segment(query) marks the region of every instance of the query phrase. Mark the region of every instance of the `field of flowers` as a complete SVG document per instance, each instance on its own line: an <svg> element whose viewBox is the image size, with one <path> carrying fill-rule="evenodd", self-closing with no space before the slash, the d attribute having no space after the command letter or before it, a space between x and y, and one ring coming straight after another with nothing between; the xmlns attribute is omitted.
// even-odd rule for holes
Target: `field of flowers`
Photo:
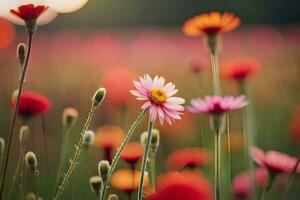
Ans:
<svg viewBox="0 0 300 200"><path fill-rule="evenodd" d="M0 5L0 110L0 159L1 177L0 200L70 199L74 200L85 199L114 200L118 199L157 200L229 200L266 199L295 200L300 199L300 99L300 25L275 26L259 24L255 25L243 25L243 19L233 13L210 11L189 16L177 26L171 27L159 26L155 27L74 29L45 29L58 15L62 17L85 8L89 0L1 0Z"/></svg>

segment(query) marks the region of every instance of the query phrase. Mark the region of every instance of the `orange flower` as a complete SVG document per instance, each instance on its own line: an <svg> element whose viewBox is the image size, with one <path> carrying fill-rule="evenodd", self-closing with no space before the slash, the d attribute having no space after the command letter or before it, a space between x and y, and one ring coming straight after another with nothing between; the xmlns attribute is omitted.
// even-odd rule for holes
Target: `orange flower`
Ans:
<svg viewBox="0 0 300 200"><path fill-rule="evenodd" d="M188 167L190 168L194 168L198 166L202 166L208 163L209 163L210 159L209 153L206 149L200 148L194 147L196 148L187 148L179 150L170 155L167 160L166 164L169 169L178 170Z"/></svg>
<svg viewBox="0 0 300 200"><path fill-rule="evenodd" d="M111 125L107 124L100 127L96 130L95 140L94 141L94 145L103 149L104 153L104 159L110 162L109 163L113 162L112 161L112 151L120 146L125 136L125 134L123 130L119 127L114 125Z"/></svg>
<svg viewBox="0 0 300 200"><path fill-rule="evenodd" d="M134 142L127 144L121 155L121 157L122 159L130 164L134 164L139 160L142 158L143 154L143 149L144 149L142 145L138 142Z"/></svg>
<svg viewBox="0 0 300 200"><path fill-rule="evenodd" d="M125 134L123 130L119 127L114 125L107 124L100 127L96 130L95 140L94 144L98 147L102 148L103 149L109 149L118 148L121 144L124 138Z"/></svg>
<svg viewBox="0 0 300 200"><path fill-rule="evenodd" d="M149 200L206 200L213 200L210 183L205 179L199 175L195 173L187 172L182 173L176 172L170 172L158 178L157 192L149 197Z"/></svg>
<svg viewBox="0 0 300 200"><path fill-rule="evenodd" d="M232 30L239 26L241 20L232 13L227 12L222 15L218 12L209 12L211 13L207 13L199 15L198 15L186 21L183 27L183 31L186 35L191 36L199 36L204 34L209 35L215 35L219 33L231 31Z"/></svg>
<svg viewBox="0 0 300 200"><path fill-rule="evenodd" d="M260 65L255 59L246 57L240 57L242 58L237 58L230 60L225 63L221 69L222 69L222 73L224 76L224 77L235 80L243 80L256 73L261 69L261 66Z"/></svg>
<svg viewBox="0 0 300 200"><path fill-rule="evenodd" d="M112 186L113 187L124 192L129 193L133 192L138 189L139 185L140 177L140 171L134 170L136 171L132 171L131 169L122 169L117 171L111 176L110 182ZM145 175L144 183L144 187L147 187L149 182L147 175L146 177Z"/></svg>

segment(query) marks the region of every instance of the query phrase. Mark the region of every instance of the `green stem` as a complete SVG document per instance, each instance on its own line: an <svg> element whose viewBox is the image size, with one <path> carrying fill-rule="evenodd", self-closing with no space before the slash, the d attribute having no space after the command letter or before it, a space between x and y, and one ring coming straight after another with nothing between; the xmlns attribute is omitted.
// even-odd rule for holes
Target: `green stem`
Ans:
<svg viewBox="0 0 300 200"><path fill-rule="evenodd" d="M37 200L38 199L39 199L38 183L39 171L37 170L35 170L33 174L34 178L34 187Z"/></svg>
<svg viewBox="0 0 300 200"><path fill-rule="evenodd" d="M18 94L15 107L14 110L12 120L10 126L7 143L8 143L7 148L6 154L3 167L2 174L1 184L0 193L0 200L3 198L3 194L6 176L7 173L6 173L8 165L9 158L11 146L13 135L14 130L16 122L16 119L20 103L20 99L23 89L24 82L26 75L27 70L29 62L30 55L32 43L32 38L33 34L31 33L32 34L28 34L28 48L25 63L24 61L24 65L22 68L22 72L21 77L19 83L18 90Z"/></svg>
<svg viewBox="0 0 300 200"><path fill-rule="evenodd" d="M68 149L68 140L67 140L69 135L71 131L71 129L69 128L64 128L63 130L62 137L63 135L62 140L62 145L60 154L60 158L59 165L57 173L56 184L57 185L60 180L62 171L64 170L65 166L65 160L67 155Z"/></svg>
<svg viewBox="0 0 300 200"><path fill-rule="evenodd" d="M256 137L257 133L256 132L256 126L254 116L254 109L253 104L251 100L251 96L250 91L245 82L241 81L239 84L240 88L240 94L246 95L249 102L251 103L242 111L243 113L243 134L245 149L244 154L245 152L245 160L246 164L250 169L251 174L250 178L251 186L254 192L253 196L257 196L255 188L256 188L255 175L254 163L250 157L250 148L255 145Z"/></svg>
<svg viewBox="0 0 300 200"><path fill-rule="evenodd" d="M221 146L221 133L217 132L215 134L215 152L215 200L220 200L220 170L221 152L220 150Z"/></svg>
<svg viewBox="0 0 300 200"><path fill-rule="evenodd" d="M268 193L276 177L276 174L275 174L271 172L269 178L268 184L267 185L264 189L261 196L261 200L265 200Z"/></svg>
<svg viewBox="0 0 300 200"><path fill-rule="evenodd" d="M298 158L296 163L291 173L290 173L288 178L288 182L282 197L282 200L287 200L288 198L288 193L294 180L297 170L298 167L300 163L300 158Z"/></svg>
<svg viewBox="0 0 300 200"><path fill-rule="evenodd" d="M22 164L25 155L27 140L28 142L28 136L27 136L21 141L19 157L17 164L17 166L14 173L14 176L13 176L9 191L8 195L8 199L10 199L15 185L16 183L17 177L19 176L19 172L21 177L21 174L23 175L22 169L23 171ZM20 171L21 169L21 172Z"/></svg>
<svg viewBox="0 0 300 200"><path fill-rule="evenodd" d="M217 53L212 53L210 54L212 66L212 73L213 83L214 95L218 95L218 96L222 94L221 89L220 76L219 63Z"/></svg>
<svg viewBox="0 0 300 200"><path fill-rule="evenodd" d="M141 172L139 185L138 192L138 200L142 200L143 189L144 181L144 176L146 169L147 161L150 148L150 147L152 136L153 122L149 119L148 127L148 131L147 142L144 148L144 154L142 162Z"/></svg>
<svg viewBox="0 0 300 200"><path fill-rule="evenodd" d="M152 156L151 157L151 162L150 160L151 164L151 170L152 182L152 186L155 192L156 184L155 185L156 177L156 156L154 152L151 152Z"/></svg>
<svg viewBox="0 0 300 200"><path fill-rule="evenodd" d="M231 182L231 178L232 180L231 173L231 147L230 132L230 119L229 114L226 114L226 127L227 139L228 155L228 169L229 185Z"/></svg>
<svg viewBox="0 0 300 200"><path fill-rule="evenodd" d="M66 184L72 173L74 169L77 165L78 164L77 162L80 154L82 150L83 142L83 138L84 134L89 127L90 123L94 113L96 106L95 108L93 102L89 113L82 131L81 130L80 138L78 143L75 147L76 150L71 160L70 159L70 164L68 169L63 178L60 185L58 186L58 190L54 198L56 200L58 200L59 199Z"/></svg>
<svg viewBox="0 0 300 200"><path fill-rule="evenodd" d="M145 115L148 110L149 109L144 109L138 116L137 118L132 125L127 134L121 146L117 152L112 162L110 171L109 172L107 179L104 181L101 192L101 200L105 200L106 196L106 192L109 180L117 164L121 154L125 147L129 141L132 135L136 128L141 122Z"/></svg>

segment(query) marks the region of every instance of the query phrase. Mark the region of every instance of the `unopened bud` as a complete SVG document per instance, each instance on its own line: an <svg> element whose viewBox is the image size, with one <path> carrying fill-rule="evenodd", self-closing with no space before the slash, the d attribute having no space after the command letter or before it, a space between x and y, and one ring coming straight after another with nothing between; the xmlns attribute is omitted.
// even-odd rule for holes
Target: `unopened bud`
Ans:
<svg viewBox="0 0 300 200"><path fill-rule="evenodd" d="M98 167L98 171L99 175L102 179L104 182L107 178L110 170L110 165L108 161L107 160L103 160L99 162Z"/></svg>
<svg viewBox="0 0 300 200"><path fill-rule="evenodd" d="M119 199L117 195L115 194L111 194L110 196L109 194L108 200L118 200Z"/></svg>
<svg viewBox="0 0 300 200"><path fill-rule="evenodd" d="M37 198L35 194L31 192L27 194L26 193L25 200L37 200Z"/></svg>
<svg viewBox="0 0 300 200"><path fill-rule="evenodd" d="M158 129L153 129L152 132L151 144L151 148L154 154L156 152L159 146L160 140L160 133Z"/></svg>
<svg viewBox="0 0 300 200"><path fill-rule="evenodd" d="M24 43L20 43L19 45L18 43L17 50L17 54L16 52L17 56L18 60L19 60L20 64L23 64L25 60L26 49L26 45Z"/></svg>
<svg viewBox="0 0 300 200"><path fill-rule="evenodd" d="M23 126L20 128L19 139L20 144L24 143L22 142L25 141L28 137L29 133L29 129L28 126Z"/></svg>
<svg viewBox="0 0 300 200"><path fill-rule="evenodd" d="M96 107L100 105L104 99L106 95L106 89L104 88L99 88L95 93L92 99L93 103L93 106Z"/></svg>
<svg viewBox="0 0 300 200"><path fill-rule="evenodd" d="M94 141L95 135L94 131L90 130L89 130L85 132L83 136L83 143L85 146L89 146L92 145Z"/></svg>
<svg viewBox="0 0 300 200"><path fill-rule="evenodd" d="M155 153L157 151L160 141L160 133L158 129L153 129L152 132L151 140L150 145L150 147L153 153ZM142 145L146 145L148 138L148 132L145 132L141 134L140 141Z"/></svg>
<svg viewBox="0 0 300 200"><path fill-rule="evenodd" d="M97 196L99 195L102 185L102 180L100 176L93 176L91 177L90 177L89 181L91 189L91 190L97 194Z"/></svg>
<svg viewBox="0 0 300 200"><path fill-rule="evenodd" d="M35 153L31 152L27 152L25 156L25 160L27 167L31 169L32 171L36 171L38 163L37 161L37 157L36 157Z"/></svg>
<svg viewBox="0 0 300 200"><path fill-rule="evenodd" d="M64 110L62 116L62 122L63 126L67 128L71 128L75 125L78 118L78 114L79 115L77 110L73 108L67 108L65 109Z"/></svg>

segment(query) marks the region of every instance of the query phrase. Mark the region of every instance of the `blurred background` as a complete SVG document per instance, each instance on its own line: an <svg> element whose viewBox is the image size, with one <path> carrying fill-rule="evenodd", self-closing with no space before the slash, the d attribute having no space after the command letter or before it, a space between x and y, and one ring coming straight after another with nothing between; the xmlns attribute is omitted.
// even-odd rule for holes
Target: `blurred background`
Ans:
<svg viewBox="0 0 300 200"><path fill-rule="evenodd" d="M261 0L194 1L190 0L127 0L115 0L111 1L99 0L91 0L84 9L73 14L60 15L48 25L40 26L34 38L32 55L25 89L40 92L52 101L52 110L44 115L48 157L49 162L46 170L41 170L41 182L55 182L55 174L58 161L62 134L61 117L64 107L74 107L80 112L79 122L71 135L70 146L78 140L80 130L87 115L93 93L100 86L105 86L108 90L108 97L103 105L97 112L91 126L92 130L96 131L98 127L107 124L114 124L126 131L138 113L140 104L127 92L133 87L131 81L146 73L164 76L168 80L174 82L179 90L178 95L185 98L188 102L192 98L205 96L212 93L209 54L201 39L186 37L180 29L185 20L195 15L210 11L231 11L241 18L241 25L238 29L223 35L220 56L221 64L233 58L248 56L256 59L262 67L259 73L249 79L248 83L252 93L253 102L255 106L258 137L258 146L266 150L274 149L299 157L300 129L300 23L299 2L292 0L281 1ZM13 90L16 89L19 69L15 54L17 43L26 42L24 27L13 25L0 18L0 64L1 68L0 79L0 132L2 137L6 137L9 126L11 111L9 104ZM159 149L157 173L160 174L166 170L165 160L172 152L185 147L204 147L212 150L213 140L206 118L185 113L183 120L177 123L173 127L156 125L161 131L161 145ZM243 157L244 146L242 137L241 112L236 112L231 115L232 148L232 176L246 169ZM42 133L41 117L35 117L29 124L32 134L36 134L36 149L41 168L45 168L45 156ZM86 177L97 174L97 162L103 158L101 147L94 145L89 153L90 158L79 165L77 172L86 167ZM79 177L83 182L74 181L73 191L85 190L72 199L93 197L88 188L88 178ZM238 95L238 88L234 81L222 79L224 93L230 95ZM296 190L300 185L300 180L298 176L292 189L294 199L300 199L300 192ZM202 170L209 180L213 180L213 163ZM147 128L145 124L136 131L133 140L139 141L139 135ZM48 184L41 184L41 196L46 195L49 191ZM17 134L15 135L13 152L17 155L19 149ZM279 182L278 190L270 191L275 199L282 190ZM11 167L16 163L17 157L11 160ZM128 167L125 163L121 163L120 168ZM8 174L12 175L14 170L13 166ZM229 195L228 199L234 198Z"/></svg>

